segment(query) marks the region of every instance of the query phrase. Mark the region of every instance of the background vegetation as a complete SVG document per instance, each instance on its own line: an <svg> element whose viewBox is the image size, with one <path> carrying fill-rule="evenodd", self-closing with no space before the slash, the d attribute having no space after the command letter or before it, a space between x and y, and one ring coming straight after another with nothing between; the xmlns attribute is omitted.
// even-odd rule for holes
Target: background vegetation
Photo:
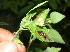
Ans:
<svg viewBox="0 0 70 52"><path fill-rule="evenodd" d="M0 27L6 28L7 29L11 31L11 32L15 32L19 27L19 25L21 21L21 20L29 10L38 4L46 0L1 0L0 3ZM34 49L36 46L41 48L44 49L46 45L47 46L48 45L49 46L62 47L62 48L61 52L69 52L70 46L70 32L69 34L70 30L69 27L70 29L69 25L70 27L70 9L69 11L70 7L70 0L48 0L48 3L42 6L41 8L44 8L42 9L46 8L50 8L52 12L53 11L57 11L67 16L66 17L65 19L64 19L60 22L54 26L52 23L53 28L54 28L59 32L60 32L61 35L66 43L65 45L61 44L53 43L46 43L48 44L44 43L39 42L41 41L35 40L32 44L34 45L31 45L31 49L36 50ZM24 35L20 35L20 40L21 38L22 42L25 42L24 43L27 48L28 42L30 35L26 36L27 33L25 33L24 30L22 34ZM24 41L25 39L27 41Z"/></svg>

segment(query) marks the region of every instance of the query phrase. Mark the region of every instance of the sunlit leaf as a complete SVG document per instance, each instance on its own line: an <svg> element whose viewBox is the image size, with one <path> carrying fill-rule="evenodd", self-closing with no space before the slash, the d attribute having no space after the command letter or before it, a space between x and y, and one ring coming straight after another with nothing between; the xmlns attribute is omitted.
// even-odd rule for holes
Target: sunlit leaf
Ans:
<svg viewBox="0 0 70 52"><path fill-rule="evenodd" d="M35 24L41 26L43 26L46 18L50 10L49 8L44 10L39 14L38 14L35 20L34 21Z"/></svg>
<svg viewBox="0 0 70 52"><path fill-rule="evenodd" d="M60 48L50 47L46 47L48 48L44 51L42 52L58 52L62 49Z"/></svg>
<svg viewBox="0 0 70 52"><path fill-rule="evenodd" d="M65 16L62 14L57 12L53 12L50 14L51 22L52 23L54 24L57 23L62 20Z"/></svg>
<svg viewBox="0 0 70 52"><path fill-rule="evenodd" d="M50 36L47 28L45 27L38 27L37 25L36 30L36 35L37 39L38 39L43 42L53 42L53 41Z"/></svg>
<svg viewBox="0 0 70 52"><path fill-rule="evenodd" d="M48 34L48 29L45 27L41 27L34 25L36 24L30 23L28 27L28 28L33 36L40 40L40 41L45 42L53 42L53 41L50 37L49 32Z"/></svg>
<svg viewBox="0 0 70 52"><path fill-rule="evenodd" d="M13 40L20 44L23 44L18 37L14 37Z"/></svg>
<svg viewBox="0 0 70 52"><path fill-rule="evenodd" d="M52 40L54 40L54 42L61 43L65 44L65 43L61 36L57 31L53 29L49 29L49 32Z"/></svg>
<svg viewBox="0 0 70 52"><path fill-rule="evenodd" d="M25 17L23 18L20 24L20 27L25 28L29 25L31 21L30 20L36 13L35 11L34 13L30 13Z"/></svg>

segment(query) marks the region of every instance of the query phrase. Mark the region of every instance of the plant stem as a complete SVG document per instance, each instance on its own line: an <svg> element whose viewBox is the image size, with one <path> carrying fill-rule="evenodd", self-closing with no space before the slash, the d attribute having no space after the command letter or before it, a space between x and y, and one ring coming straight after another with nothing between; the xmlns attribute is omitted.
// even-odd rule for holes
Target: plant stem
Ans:
<svg viewBox="0 0 70 52"><path fill-rule="evenodd" d="M19 38L19 34L21 30L28 30L26 29L20 28L16 31L18 32L13 33L15 34L13 39L17 37L18 38Z"/></svg>
<svg viewBox="0 0 70 52"><path fill-rule="evenodd" d="M27 52L29 51L29 48L31 44L31 43L37 38L33 36L32 38L32 34L30 37L29 44L27 50Z"/></svg>
<svg viewBox="0 0 70 52"><path fill-rule="evenodd" d="M17 38L15 37L19 38L19 34L21 30L20 28L17 32L16 31L13 39Z"/></svg>
<svg viewBox="0 0 70 52"><path fill-rule="evenodd" d="M50 29L53 29L50 24L46 24L48 25Z"/></svg>
<svg viewBox="0 0 70 52"><path fill-rule="evenodd" d="M32 34L30 37L29 44L27 50L27 52L28 52L30 46L32 42Z"/></svg>

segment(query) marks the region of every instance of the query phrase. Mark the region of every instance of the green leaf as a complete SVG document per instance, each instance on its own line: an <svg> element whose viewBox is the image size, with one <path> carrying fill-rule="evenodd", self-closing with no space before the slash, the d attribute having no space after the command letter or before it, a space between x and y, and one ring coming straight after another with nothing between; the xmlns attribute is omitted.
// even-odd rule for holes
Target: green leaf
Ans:
<svg viewBox="0 0 70 52"><path fill-rule="evenodd" d="M31 12L33 10L41 6L47 2L49 1L45 1L41 3L36 6L30 10L27 14Z"/></svg>
<svg viewBox="0 0 70 52"><path fill-rule="evenodd" d="M58 52L62 49L60 48L50 47L46 47L48 48L43 52Z"/></svg>
<svg viewBox="0 0 70 52"><path fill-rule="evenodd" d="M47 16L50 10L49 8L44 10L39 14L38 14L35 20L34 21L35 24L40 26L44 26L44 23Z"/></svg>
<svg viewBox="0 0 70 52"><path fill-rule="evenodd" d="M35 34L36 29L36 25L35 24L31 22L28 26L29 31L30 29L31 35L33 35L35 37L36 32Z"/></svg>
<svg viewBox="0 0 70 52"><path fill-rule="evenodd" d="M62 38L60 34L55 30L53 29L49 29L49 33L51 37L52 40L54 40L54 42L61 43L65 44L65 43Z"/></svg>
<svg viewBox="0 0 70 52"><path fill-rule="evenodd" d="M38 39L43 42L53 42L53 41L50 36L47 28L45 27L38 27L37 25L36 30L36 35L37 39ZM39 34L43 34L43 36L41 35Z"/></svg>
<svg viewBox="0 0 70 52"><path fill-rule="evenodd" d="M34 13L30 13L25 17L23 18L20 24L20 28L26 28L29 24L31 21L30 21L32 17L37 13L35 11Z"/></svg>
<svg viewBox="0 0 70 52"><path fill-rule="evenodd" d="M43 50L39 48L35 48L35 52L43 52Z"/></svg>
<svg viewBox="0 0 70 52"><path fill-rule="evenodd" d="M65 16L62 14L57 12L53 12L50 14L51 22L52 23L54 24L57 23L62 20Z"/></svg>
<svg viewBox="0 0 70 52"><path fill-rule="evenodd" d="M4 22L0 22L0 25L10 25Z"/></svg>
<svg viewBox="0 0 70 52"><path fill-rule="evenodd" d="M15 37L14 38L13 40L18 43L21 44L23 44L19 38Z"/></svg>
<svg viewBox="0 0 70 52"><path fill-rule="evenodd" d="M53 41L50 37L48 30L46 27L41 27L37 26L33 23L30 23L28 27L28 28L33 36L40 40L40 41L45 42L53 42ZM40 34L44 33L42 34L46 34L44 36L40 35L39 31L43 33Z"/></svg>
<svg viewBox="0 0 70 52"><path fill-rule="evenodd" d="M38 39L43 42L54 42L61 43L65 44L65 43L60 35L57 31L53 29L49 29L49 30L45 27L41 27L34 25L36 24L31 23L29 26L29 28L28 28L32 34L32 35ZM42 34L45 34L43 37ZM41 35L40 36L40 34L41 34Z"/></svg>

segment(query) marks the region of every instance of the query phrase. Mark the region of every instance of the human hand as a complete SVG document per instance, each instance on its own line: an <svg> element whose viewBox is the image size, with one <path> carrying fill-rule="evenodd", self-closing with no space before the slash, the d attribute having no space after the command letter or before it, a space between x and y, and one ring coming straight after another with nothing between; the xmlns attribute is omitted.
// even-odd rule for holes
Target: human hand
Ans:
<svg viewBox="0 0 70 52"><path fill-rule="evenodd" d="M24 45L20 44L19 44L11 39L14 37L13 33L12 33L9 31L2 28L0 28L0 52L26 52L26 49Z"/></svg>

